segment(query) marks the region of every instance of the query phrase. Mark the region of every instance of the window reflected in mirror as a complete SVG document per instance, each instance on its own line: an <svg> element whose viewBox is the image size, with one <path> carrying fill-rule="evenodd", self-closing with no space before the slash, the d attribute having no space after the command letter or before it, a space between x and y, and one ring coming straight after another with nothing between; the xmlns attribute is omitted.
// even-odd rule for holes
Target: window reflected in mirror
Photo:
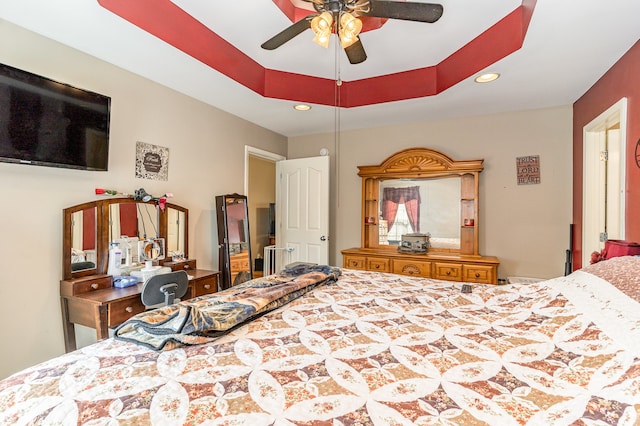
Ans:
<svg viewBox="0 0 640 426"><path fill-rule="evenodd" d="M94 207L76 211L71 214L71 270L75 272L92 269L96 268L96 262L97 250L96 243L97 239L96 208Z"/></svg>
<svg viewBox="0 0 640 426"><path fill-rule="evenodd" d="M381 180L379 187L379 245L399 245L403 234L417 233L430 234L431 248L460 249L460 200L461 182L459 177L444 177L425 179L397 179Z"/></svg>
<svg viewBox="0 0 640 426"><path fill-rule="evenodd" d="M167 233L166 242L167 256L176 261L180 261L185 259L185 231L185 212L169 207L167 210Z"/></svg>

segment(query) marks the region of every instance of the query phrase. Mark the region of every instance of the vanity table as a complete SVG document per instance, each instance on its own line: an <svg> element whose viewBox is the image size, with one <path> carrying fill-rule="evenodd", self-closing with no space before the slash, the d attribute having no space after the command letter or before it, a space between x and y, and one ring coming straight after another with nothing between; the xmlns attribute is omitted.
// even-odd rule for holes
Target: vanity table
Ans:
<svg viewBox="0 0 640 426"><path fill-rule="evenodd" d="M108 330L119 325L131 317L146 310L140 298L143 283L124 288L113 287L113 276L106 274L109 242L124 235L135 240L150 231L165 239L168 256L162 265L175 270L185 270L190 277L187 293L183 300L215 292L218 288L219 271L197 269L195 259L188 259L188 209L168 202L163 211L152 202L142 202L127 198L112 198L81 204L63 210L63 278L60 282L60 291L65 348L67 352L76 350L75 324L95 328L98 341L108 337ZM170 253L181 253L187 260L175 261L171 259ZM91 261L87 261L83 253L91 253Z"/></svg>
<svg viewBox="0 0 640 426"><path fill-rule="evenodd" d="M392 155L378 165L360 166L358 175L362 178L361 247L342 250L344 267L353 269L370 270L446 280L493 284L497 283L499 260L493 256L484 256L479 253L479 175L483 168L483 160L456 161L441 152L424 148L410 148ZM431 245L427 253L405 253L398 250L401 237L398 229L416 233L429 233ZM400 220L400 206L406 215Z"/></svg>

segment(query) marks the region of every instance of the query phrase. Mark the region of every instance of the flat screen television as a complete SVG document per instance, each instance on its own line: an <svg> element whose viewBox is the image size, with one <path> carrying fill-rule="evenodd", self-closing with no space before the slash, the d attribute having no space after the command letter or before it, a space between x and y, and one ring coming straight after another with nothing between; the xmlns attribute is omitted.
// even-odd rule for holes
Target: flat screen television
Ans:
<svg viewBox="0 0 640 426"><path fill-rule="evenodd" d="M84 90L2 64L0 64L0 161L6 162L87 170L104 171L108 169L109 125L110 121L110 97Z"/></svg>

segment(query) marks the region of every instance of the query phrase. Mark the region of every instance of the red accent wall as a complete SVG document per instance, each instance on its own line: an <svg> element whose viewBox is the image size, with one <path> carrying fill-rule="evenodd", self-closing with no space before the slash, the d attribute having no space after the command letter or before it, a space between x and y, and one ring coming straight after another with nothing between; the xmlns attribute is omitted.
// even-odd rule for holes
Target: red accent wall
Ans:
<svg viewBox="0 0 640 426"><path fill-rule="evenodd" d="M582 184L583 166L582 162L583 152L583 127L622 98L627 97L626 183L625 239L640 242L640 168L636 165L635 152L636 143L640 140L640 41L637 41L614 66L610 69L579 99L573 105L573 209L574 236L573 251L574 270L581 268L582 251Z"/></svg>

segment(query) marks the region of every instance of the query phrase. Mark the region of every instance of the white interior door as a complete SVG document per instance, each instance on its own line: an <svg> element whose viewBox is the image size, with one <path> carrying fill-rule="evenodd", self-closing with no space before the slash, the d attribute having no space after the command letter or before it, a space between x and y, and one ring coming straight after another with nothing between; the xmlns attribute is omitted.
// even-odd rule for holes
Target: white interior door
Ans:
<svg viewBox="0 0 640 426"><path fill-rule="evenodd" d="M589 265L591 253L603 249L606 239L624 239L625 220L624 216L625 208L624 188L625 184L625 159L626 99L622 99L586 126L584 130L583 187L583 200L582 265Z"/></svg>
<svg viewBox="0 0 640 426"><path fill-rule="evenodd" d="M286 263L300 261L327 264L329 255L329 157L325 156L280 161L276 163L276 247L286 247L293 249L288 254Z"/></svg>

